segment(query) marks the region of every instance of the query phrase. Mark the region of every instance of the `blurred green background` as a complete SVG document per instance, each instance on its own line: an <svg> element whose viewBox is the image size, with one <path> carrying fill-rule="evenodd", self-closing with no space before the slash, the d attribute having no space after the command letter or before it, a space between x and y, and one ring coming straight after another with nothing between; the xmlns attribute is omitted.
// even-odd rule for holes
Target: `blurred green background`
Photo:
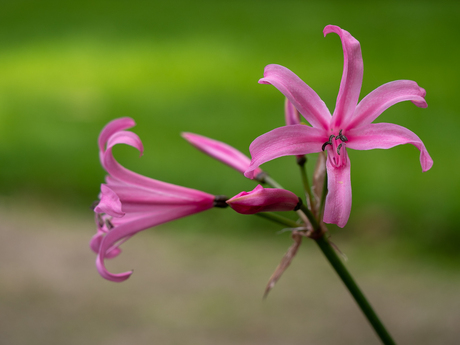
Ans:
<svg viewBox="0 0 460 345"><path fill-rule="evenodd" d="M292 324L305 316L312 302L306 301L298 315L292 311L302 303L282 303L284 297L293 295L288 282L274 288L280 299L271 295L263 308L272 308L273 320L263 321L271 313L263 310L257 315L236 310L227 300L257 301L271 272L290 243L287 235L275 236L279 228L256 217L240 216L228 210L214 210L162 226L141 236L153 244L151 249L135 239L125 245L127 252L114 261L113 269L126 270L130 252L146 251L138 255L149 262L156 257L155 238L174 254L180 247L191 256L195 272L219 270L206 260L205 252L242 282L222 294L209 294L217 300L197 302L195 313L176 313L161 335L148 327L164 323L162 316L153 317L143 309L143 301L124 318L119 311L130 305L128 300L108 311L111 302L101 297L107 293L119 302L134 292L149 299L162 284L154 278L161 262L138 271L126 285L108 284L97 276L86 243L95 231L88 206L96 199L105 174L98 161L97 136L108 120L128 115L138 123L134 130L144 142L145 152L141 159L132 148L116 148L117 159L124 165L147 176L212 193L231 195L253 188L255 183L195 150L179 136L181 131L193 132L226 142L246 153L253 138L283 124L283 95L272 86L257 84L266 64L275 63L288 67L313 88L333 111L342 73L343 55L339 38L333 34L323 39L323 26L334 23L349 31L362 44L364 76L361 98L380 85L396 79L411 79L427 90L428 109L419 109L409 102L398 104L386 111L376 122L393 122L411 129L423 140L435 163L431 170L422 174L417 150L409 144L388 150L348 151L352 162L353 209L346 229L330 228L336 243L356 254L357 269L375 290L383 286L382 295L374 293L389 319L409 310L392 300L392 296L407 301L389 286L405 276L407 284L400 287L416 307L437 296L446 296L445 306L453 308L449 301L459 302L460 233L458 226L460 183L454 172L460 170L459 150L452 142L457 140L460 124L457 103L460 76L459 3L448 1L331 2L325 1L241 1L223 2L201 1L86 1L70 2L17 0L0 2L0 198L3 223L0 280L0 293L0 318L10 326L2 335L8 344L47 343L82 343L159 343L163 344L252 343L332 343L369 344L376 340L361 318L354 333L335 319L328 325L338 331L317 333ZM393 322L394 333L411 343L456 343L460 334L446 325L446 319L460 321L458 311L436 310L427 306L401 329ZM88 297L77 312L69 306L82 328L68 326L69 308L49 307L60 304L46 282L62 279ZM284 157L262 166L284 186L300 194L300 181L293 157ZM180 303L169 288L164 288L162 309L169 310L197 299L187 293L195 288L179 290ZM285 276L303 275L304 263L323 259L310 242L307 253ZM337 309L348 319L348 308L361 317L344 292L345 308L328 293L320 298L330 301L330 314ZM317 274L331 274L331 284L341 285L326 267L290 284L301 292ZM47 262L60 262L65 277L42 275ZM187 323L204 315L210 318L217 309L222 314L218 325ZM31 309L39 301L39 311L49 308L50 326L36 326L43 313ZM30 260L43 263L43 268L33 266L23 253L43 241L43 251L35 250ZM138 329L125 324L128 318L139 312L145 324ZM240 265L258 269L264 264L269 268L259 275L230 268ZM169 278L175 282L187 267L177 266ZM316 302L321 317L326 325L331 316ZM244 278L251 279L255 294L246 291ZM316 280L319 293L325 293L326 281ZM75 260L61 260L63 253L75 253ZM276 324L289 313L289 327ZM215 244L229 257L227 261L215 251ZM25 323L31 331L29 339L21 332ZM104 327L96 327L99 315L105 319ZM424 279L440 283L430 289ZM151 270L150 281L139 277ZM176 262L165 259L164 270ZM251 260L263 255L273 261ZM314 298L306 291L299 300ZM210 285L201 282L202 295ZM136 269L141 263L133 259L131 265ZM245 326L258 331L245 333ZM259 320L255 326L246 320ZM215 280L210 272L206 279Z"/></svg>

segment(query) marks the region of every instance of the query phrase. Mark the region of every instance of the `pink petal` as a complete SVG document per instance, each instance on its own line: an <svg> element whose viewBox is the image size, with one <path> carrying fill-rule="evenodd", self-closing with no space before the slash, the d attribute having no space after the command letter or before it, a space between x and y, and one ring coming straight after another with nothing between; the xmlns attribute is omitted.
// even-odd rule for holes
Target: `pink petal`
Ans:
<svg viewBox="0 0 460 345"><path fill-rule="evenodd" d="M99 231L91 238L90 243L90 247L93 252L97 254L99 253L99 251L100 245L105 234L102 232Z"/></svg>
<svg viewBox="0 0 460 345"><path fill-rule="evenodd" d="M126 117L113 120L106 125L101 132L98 139L99 151L104 152L105 150L105 145L109 138L111 136L115 133L135 126L135 123L133 119Z"/></svg>
<svg viewBox="0 0 460 345"><path fill-rule="evenodd" d="M253 214L261 212L284 211L291 211L297 208L299 204L299 198L293 193L287 190L276 188L264 188L259 184L252 192L241 192L227 201L228 205L237 212L243 214Z"/></svg>
<svg viewBox="0 0 460 345"><path fill-rule="evenodd" d="M229 145L222 142L192 133L183 132L181 136L194 146L206 154L220 161L243 174L249 166L251 160L248 157L238 150ZM255 174L256 176L263 171L259 169Z"/></svg>
<svg viewBox="0 0 460 345"><path fill-rule="evenodd" d="M300 122L301 122L299 113L292 103L286 98L285 103L285 119L286 125L291 125L300 124Z"/></svg>
<svg viewBox="0 0 460 345"><path fill-rule="evenodd" d="M411 100L417 107L426 108L427 104L424 98L427 92L422 88L418 86L416 82L408 80L396 80L382 85L374 90L361 100L356 109L351 122L348 124L347 128L353 128L369 124L377 118L384 111L391 106L399 102Z"/></svg>
<svg viewBox="0 0 460 345"><path fill-rule="evenodd" d="M100 245L105 235L105 233L98 233L93 236L93 237L90 242L90 248L97 254L99 253ZM116 247L112 248L114 249L109 249L104 258L111 259L119 255L122 251L120 248Z"/></svg>
<svg viewBox="0 0 460 345"><path fill-rule="evenodd" d="M333 117L332 127L339 129L343 128L351 118L358 102L363 76L363 63L360 44L350 33L337 26L329 25L323 30L324 36L332 32L338 34L342 42L344 57L344 67L339 92Z"/></svg>
<svg viewBox="0 0 460 345"><path fill-rule="evenodd" d="M120 199L116 193L106 185L102 184L101 187L101 199L99 203L95 208L94 211L98 213L104 213L114 217L122 217L126 214L122 210L122 205Z"/></svg>
<svg viewBox="0 0 460 345"><path fill-rule="evenodd" d="M342 228L346 225L351 211L352 199L350 172L350 163L348 157L347 158L348 162L337 169L331 162L330 155L329 155L326 163L328 183L328 193L326 198L324 215L323 220L326 223L335 224Z"/></svg>
<svg viewBox="0 0 460 345"><path fill-rule="evenodd" d="M125 168L118 163L113 156L112 151L113 146L117 144L126 144L135 147L142 153L143 149L142 143L137 135L128 131L122 131L114 134L109 138L106 151L102 155L103 166L110 175L112 181L117 181L118 184L123 183L130 185L135 185L139 187L176 195L180 197L186 195L202 200L207 200L211 195L197 190L171 184L146 177L131 171Z"/></svg>
<svg viewBox="0 0 460 345"><path fill-rule="evenodd" d="M302 155L321 151L322 144L328 140L327 133L325 130L304 125L291 125L277 128L260 136L253 141L249 147L252 157L251 165L245 173L245 177L252 178L254 174L254 170L262 164L266 162L282 156L291 155Z"/></svg>
<svg viewBox="0 0 460 345"><path fill-rule="evenodd" d="M121 282L129 278L132 273L132 271L117 274L113 274L108 271L105 266L104 261L107 256L107 254L117 242L146 229L169 221L183 217L202 211L203 210L195 205L191 205L189 206L183 206L171 207L160 213L152 213L145 217L136 219L130 222L120 224L108 232L101 242L98 255L96 259L96 266L101 276L106 279L116 282Z"/></svg>
<svg viewBox="0 0 460 345"><path fill-rule="evenodd" d="M313 127L327 129L331 118L330 112L317 93L301 80L298 76L288 69L282 66L274 64L266 65L264 72L264 78L260 79L258 83L265 84L271 84L284 94L295 107Z"/></svg>
<svg viewBox="0 0 460 345"><path fill-rule="evenodd" d="M352 129L347 132L347 136L349 140L347 143L347 147L358 150L367 150L379 148L382 149L386 149L403 144L413 144L420 152L420 161L423 173L432 167L433 162L422 141L416 134L404 127L395 124L383 123L378 123L376 124L368 124L368 125Z"/></svg>

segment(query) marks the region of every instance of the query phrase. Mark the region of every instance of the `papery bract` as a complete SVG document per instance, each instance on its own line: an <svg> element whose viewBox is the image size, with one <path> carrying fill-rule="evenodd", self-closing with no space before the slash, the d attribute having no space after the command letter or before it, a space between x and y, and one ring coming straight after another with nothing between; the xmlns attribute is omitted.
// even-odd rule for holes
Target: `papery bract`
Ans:
<svg viewBox="0 0 460 345"><path fill-rule="evenodd" d="M213 207L215 196L204 192L167 183L149 178L133 172L121 166L113 157L112 148L118 144L126 144L136 148L142 153L143 149L142 143L137 135L132 132L124 130L136 125L131 118L119 118L106 125L99 136L99 144L101 164L109 174L106 178L106 184L101 185L100 201L94 209L96 213L97 232L93 237L90 243L91 249L97 253L96 265L101 276L111 281L120 282L128 279L132 272L126 272L119 274L113 274L107 271L104 264L104 259L116 257L121 251L118 247L122 243L138 232L160 224L206 210Z"/></svg>
<svg viewBox="0 0 460 345"><path fill-rule="evenodd" d="M316 93L296 75L288 69L279 65L269 65L265 67L264 76L258 83L273 85L285 95L311 126L299 124L277 128L256 138L250 146L252 160L249 169L245 172L245 176L251 178L254 170L267 161L286 155L301 155L327 150L328 192L325 205L324 222L336 224L342 228L347 223L351 209L350 163L346 148L365 150L380 148L385 149L408 143L414 145L420 152L420 160L423 172L429 170L433 162L420 138L408 129L394 124L384 123L371 124L382 112L395 103L409 100L419 107L426 107L425 96L426 92L413 81L405 80L392 81L379 87L358 102L362 82L363 66L360 43L346 31L336 26L329 25L324 28L324 36L332 32L338 34L342 42L344 57L344 68L335 110L332 116L324 103Z"/></svg>
<svg viewBox="0 0 460 345"><path fill-rule="evenodd" d="M243 214L253 214L261 212L280 211L291 211L297 209L300 205L300 200L295 194L287 190L276 188L264 188L259 184L255 189L249 192L242 192L226 201L228 205L237 212Z"/></svg>
<svg viewBox="0 0 460 345"><path fill-rule="evenodd" d="M180 135L191 144L204 153L220 161L243 174L249 167L251 160L241 152L228 144L196 134L187 132L184 132ZM256 178L263 171L259 168L256 168L252 178Z"/></svg>

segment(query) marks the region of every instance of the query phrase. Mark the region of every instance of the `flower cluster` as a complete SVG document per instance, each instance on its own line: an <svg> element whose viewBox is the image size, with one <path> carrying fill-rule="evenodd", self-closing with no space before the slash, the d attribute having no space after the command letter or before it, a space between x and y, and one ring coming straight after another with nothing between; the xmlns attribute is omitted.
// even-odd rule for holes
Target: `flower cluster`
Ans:
<svg viewBox="0 0 460 345"><path fill-rule="evenodd" d="M360 44L350 33L336 26L329 25L324 28L324 35L335 33L341 38L344 56L344 68L335 108L332 116L320 97L296 75L285 67L278 65L267 65L260 83L273 85L286 97L285 108L286 126L277 128L256 138L250 146L251 159L236 149L222 142L191 133L181 134L187 141L201 151L238 171L245 176L273 188L265 188L259 184L252 192L242 192L230 199L152 179L133 172L120 165L113 157L112 148L118 144L129 145L143 152L142 142L136 134L126 130L136 125L131 118L117 119L106 125L99 137L100 162L107 173L106 183L101 185L100 199L95 207L97 230L90 243L92 249L97 255L96 264L100 275L109 280L119 282L126 280L132 272L113 274L107 271L103 262L120 254L120 244L139 232L154 226L216 207L229 206L238 213L247 214L277 211L297 211L305 228L323 234L324 222L344 227L348 221L351 209L350 161L346 149L365 150L384 149L403 144L413 144L420 152L422 171L430 170L433 162L424 145L417 135L405 128L394 124L372 122L387 108L399 102L408 100L422 108L426 107L425 90L412 81L406 80L393 81L379 87L358 102L363 76L363 64ZM298 157L323 151L327 152L327 192L325 200L316 200L321 193L316 193L316 197L310 197L306 205L293 193L282 188L265 172L260 169L261 164L282 156L293 155ZM305 192L310 195L309 185L305 183ZM302 124L300 114L306 122Z"/></svg>

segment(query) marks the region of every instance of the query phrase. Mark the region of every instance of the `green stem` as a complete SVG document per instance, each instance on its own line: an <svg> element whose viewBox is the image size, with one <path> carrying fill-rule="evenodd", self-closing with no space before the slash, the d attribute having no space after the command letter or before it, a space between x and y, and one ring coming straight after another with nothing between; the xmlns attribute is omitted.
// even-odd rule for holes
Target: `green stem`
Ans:
<svg viewBox="0 0 460 345"><path fill-rule="evenodd" d="M356 283L326 238L323 236L315 240L321 250L333 267L355 300L381 340L384 345L395 345L395 343L374 311L364 295L361 291Z"/></svg>
<svg viewBox="0 0 460 345"><path fill-rule="evenodd" d="M292 220L274 213L270 213L266 212L268 213L256 213L255 215L272 221L280 224L288 226L292 228L297 228L301 224L299 224Z"/></svg>
<svg viewBox="0 0 460 345"><path fill-rule="evenodd" d="M306 164L307 160L305 156L300 158L298 156L297 160L297 164L299 165L301 172L301 177L304 189L309 201L311 209L315 209L314 199L311 190L307 175Z"/></svg>
<svg viewBox="0 0 460 345"><path fill-rule="evenodd" d="M320 228L319 224L317 220L311 211L306 205L302 204L300 207L300 208L305 214L310 222L312 226L315 231L320 231Z"/></svg>
<svg viewBox="0 0 460 345"><path fill-rule="evenodd" d="M263 180L264 180L265 183L274 188L277 188L284 189L281 185L272 178L270 176L266 175Z"/></svg>
<svg viewBox="0 0 460 345"><path fill-rule="evenodd" d="M345 285L366 317L384 345L395 345L395 343L366 298L341 260L324 235L314 239L327 259L330 263ZM257 215L281 224L294 228L300 226L297 223L287 218L271 213L259 213ZM313 223L312 226L317 229Z"/></svg>

